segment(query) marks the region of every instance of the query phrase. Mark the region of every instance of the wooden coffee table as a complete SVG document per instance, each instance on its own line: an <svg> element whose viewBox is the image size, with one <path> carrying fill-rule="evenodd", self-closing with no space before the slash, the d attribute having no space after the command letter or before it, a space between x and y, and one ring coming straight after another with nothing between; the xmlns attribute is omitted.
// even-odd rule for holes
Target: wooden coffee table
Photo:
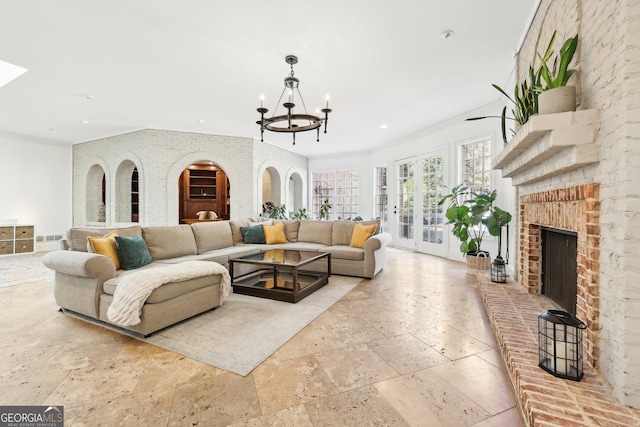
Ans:
<svg viewBox="0 0 640 427"><path fill-rule="evenodd" d="M328 283L328 279L331 275L331 253L308 251L274 249L251 255L229 259L229 267L233 289L237 293L295 303L306 297L321 287ZM326 260L327 266L326 273L301 268L317 260ZM252 271L236 276L236 268L239 264L247 264L253 266Z"/></svg>

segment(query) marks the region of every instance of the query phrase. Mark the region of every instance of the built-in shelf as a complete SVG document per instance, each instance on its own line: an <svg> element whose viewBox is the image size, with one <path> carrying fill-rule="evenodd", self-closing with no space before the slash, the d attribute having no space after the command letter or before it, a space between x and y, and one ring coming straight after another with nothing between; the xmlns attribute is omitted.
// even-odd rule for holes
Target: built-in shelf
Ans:
<svg viewBox="0 0 640 427"><path fill-rule="evenodd" d="M493 168L502 170L503 177L511 177L513 185L522 185L537 181L561 174L592 164L598 163L600 154L596 138L599 124L599 111L594 109L580 111L532 116L526 124L522 126L513 138L493 161Z"/></svg>

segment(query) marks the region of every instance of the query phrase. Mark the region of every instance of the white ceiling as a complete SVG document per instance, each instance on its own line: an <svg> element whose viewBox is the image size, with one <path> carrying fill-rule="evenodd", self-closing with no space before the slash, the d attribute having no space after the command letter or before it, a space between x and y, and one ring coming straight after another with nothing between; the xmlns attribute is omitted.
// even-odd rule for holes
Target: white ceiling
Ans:
<svg viewBox="0 0 640 427"><path fill-rule="evenodd" d="M259 138L257 106L263 93L266 105L272 112L290 70L284 59L287 54L298 55L299 63L293 67L310 114L323 105L326 93L331 96L328 130L316 144L315 132L299 133L294 148L290 136L265 132L266 141L309 157L370 149L501 98L489 83L506 84L513 67L513 56L539 0L327 0L323 1L191 0L55 0L2 0L0 11L0 59L30 70L0 89L0 131L27 135L69 144L92 140L146 128L152 128ZM455 33L448 40L439 36L448 28Z"/></svg>

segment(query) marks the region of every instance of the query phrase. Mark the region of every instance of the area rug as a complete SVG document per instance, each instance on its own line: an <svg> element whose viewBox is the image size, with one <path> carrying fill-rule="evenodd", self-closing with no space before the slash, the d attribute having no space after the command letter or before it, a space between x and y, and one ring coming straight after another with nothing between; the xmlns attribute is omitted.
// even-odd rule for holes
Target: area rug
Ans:
<svg viewBox="0 0 640 427"><path fill-rule="evenodd" d="M363 279L335 275L330 278L329 283L296 304L243 295L234 294L226 298L222 306L178 324L160 331L147 338L137 338L162 348L175 352L218 368L245 376L279 348L356 286Z"/></svg>

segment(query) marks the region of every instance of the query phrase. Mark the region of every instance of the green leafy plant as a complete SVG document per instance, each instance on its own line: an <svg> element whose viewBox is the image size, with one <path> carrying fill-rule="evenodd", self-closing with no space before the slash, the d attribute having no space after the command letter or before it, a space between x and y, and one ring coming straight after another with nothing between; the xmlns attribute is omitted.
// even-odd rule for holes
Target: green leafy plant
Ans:
<svg viewBox="0 0 640 427"><path fill-rule="evenodd" d="M278 206L271 202L266 202L263 206L263 213L267 214L270 218L277 219L287 219L287 212L285 204Z"/></svg>
<svg viewBox="0 0 640 427"><path fill-rule="evenodd" d="M360 221L363 221L363 218L362 217L358 215L359 216L357 216L352 220L358 222Z"/></svg>
<svg viewBox="0 0 640 427"><path fill-rule="evenodd" d="M541 92L551 89L566 86L570 78L575 72L575 70L569 70L568 68L574 56L578 43L578 33L573 37L566 40L560 50L558 55L554 59L552 67L550 69L547 63L551 55L554 42L556 36L556 32L554 32L544 57L539 54L537 55L541 62L540 75L546 86L542 87L539 84L535 87L536 91ZM558 59L560 60L558 64Z"/></svg>
<svg viewBox="0 0 640 427"><path fill-rule="evenodd" d="M292 214L292 218L295 219L309 219L309 215L306 209L307 208L300 208L298 211Z"/></svg>
<svg viewBox="0 0 640 427"><path fill-rule="evenodd" d="M488 231L490 235L497 236L500 231L500 227L507 224L511 219L511 214L493 205L497 194L495 190L491 192L475 192L464 184L460 184L452 189L450 193L442 198L438 204L443 205L448 202L445 214L449 224L453 225L452 234L460 240L460 251L465 255L476 255L483 252L481 246L485 232Z"/></svg>
<svg viewBox="0 0 640 427"><path fill-rule="evenodd" d="M527 78L514 87L513 97L509 96L500 86L493 84L491 85L510 101L514 106L511 110L512 117L507 116L507 106L504 107L500 116L486 116L476 117L465 119L468 121L479 120L489 118L500 118L503 141L506 145L507 141L507 129L506 120L513 120L517 125L521 126L528 122L530 117L538 113L538 96L540 92L541 82L543 70L542 66L536 70L531 65L529 67ZM555 32L551 41L545 52L544 56L539 56L542 64L546 64L553 53L552 49Z"/></svg>
<svg viewBox="0 0 640 427"><path fill-rule="evenodd" d="M320 207L319 214L320 220L322 220L328 218L328 213L332 206L333 205L329 204L329 200L325 199L321 205Z"/></svg>

